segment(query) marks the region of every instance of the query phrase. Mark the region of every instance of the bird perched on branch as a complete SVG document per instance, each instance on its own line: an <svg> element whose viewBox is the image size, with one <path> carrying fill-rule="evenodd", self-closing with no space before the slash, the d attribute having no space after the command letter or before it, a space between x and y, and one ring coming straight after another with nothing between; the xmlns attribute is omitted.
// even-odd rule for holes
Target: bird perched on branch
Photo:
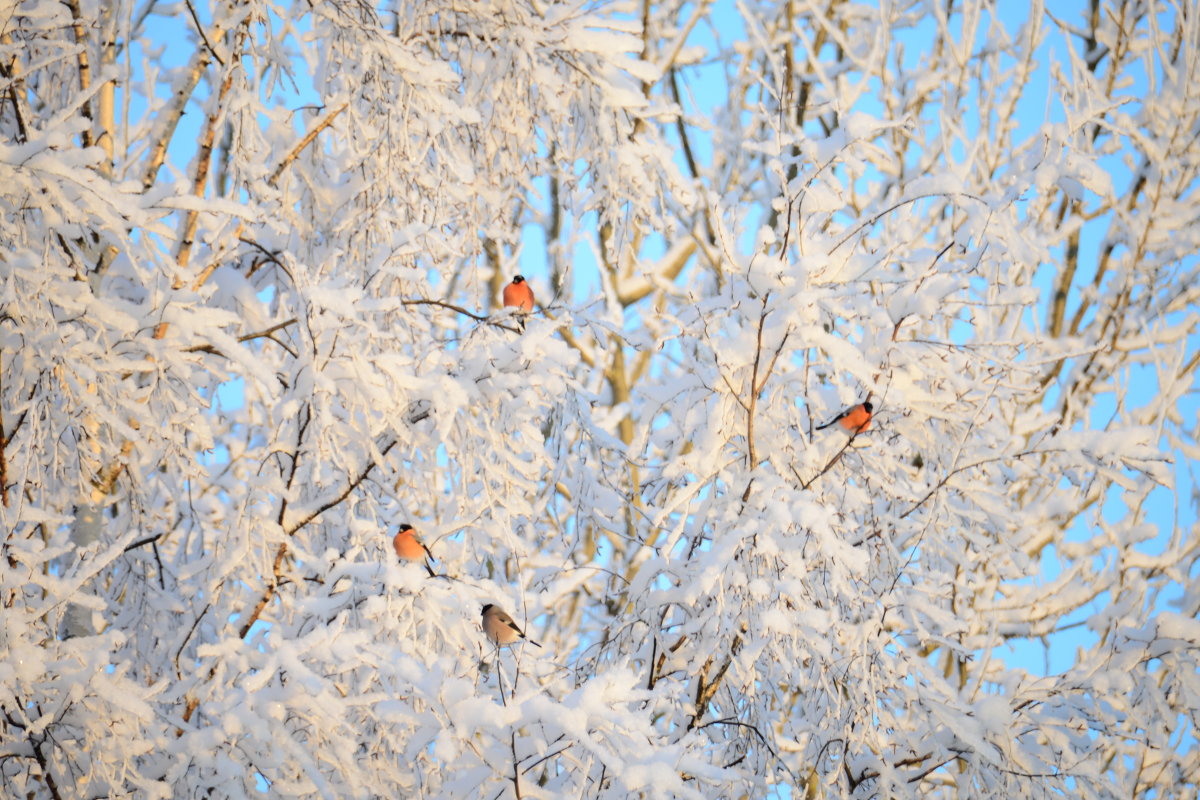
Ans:
<svg viewBox="0 0 1200 800"><path fill-rule="evenodd" d="M502 297L504 307L517 308L517 319L519 327L523 332L525 325L525 316L533 310L535 300L533 292L528 283L522 275L518 274L513 278L512 282L504 287Z"/></svg>
<svg viewBox="0 0 1200 800"><path fill-rule="evenodd" d="M433 559L432 553L422 541L418 532L412 525L406 523L401 525L392 542L395 553L402 560L412 562L421 562L431 577L437 577L428 561Z"/></svg>
<svg viewBox="0 0 1200 800"><path fill-rule="evenodd" d="M498 647L512 644L520 640L524 640L538 647L542 647L539 643L527 637L521 629L509 615L497 606L489 603L482 607L482 627L489 640Z"/></svg>
<svg viewBox="0 0 1200 800"><path fill-rule="evenodd" d="M836 423L853 435L866 431L870 426L873 409L873 405L869 400L845 410L832 420L820 426L815 430L822 430L831 426Z"/></svg>

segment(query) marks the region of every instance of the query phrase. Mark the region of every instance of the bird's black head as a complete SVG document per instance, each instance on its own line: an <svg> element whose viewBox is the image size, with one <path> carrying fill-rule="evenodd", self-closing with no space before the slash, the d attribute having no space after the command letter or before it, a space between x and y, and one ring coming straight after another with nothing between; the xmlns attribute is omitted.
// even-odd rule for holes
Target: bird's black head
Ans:
<svg viewBox="0 0 1200 800"><path fill-rule="evenodd" d="M493 604L488 603L490 604L487 604L483 605L481 613L485 615L486 615L487 611L493 607Z"/></svg>
<svg viewBox="0 0 1200 800"><path fill-rule="evenodd" d="M863 408L869 413L873 413L873 404L869 401L865 401L863 404Z"/></svg>
<svg viewBox="0 0 1200 800"><path fill-rule="evenodd" d="M413 525L405 523L399 526L399 532L405 532L413 530Z"/></svg>
<svg viewBox="0 0 1200 800"><path fill-rule="evenodd" d="M525 281L524 277L520 273L514 276L512 283L519 284Z"/></svg>

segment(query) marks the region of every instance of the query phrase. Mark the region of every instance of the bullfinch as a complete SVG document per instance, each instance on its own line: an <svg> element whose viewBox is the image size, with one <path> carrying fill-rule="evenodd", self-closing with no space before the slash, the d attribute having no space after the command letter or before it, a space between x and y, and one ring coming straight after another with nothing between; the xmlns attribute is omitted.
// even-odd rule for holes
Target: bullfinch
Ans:
<svg viewBox="0 0 1200 800"><path fill-rule="evenodd" d="M520 640L524 640L536 646L541 647L539 643L527 637L521 629L509 615L497 606L489 603L482 607L482 627L489 640L498 647L512 644Z"/></svg>
<svg viewBox="0 0 1200 800"><path fill-rule="evenodd" d="M519 327L524 330L525 323L524 316L533 310L535 301L533 292L528 283L522 275L516 274L511 283L505 286L502 293L503 305L517 309Z"/></svg>
<svg viewBox="0 0 1200 800"><path fill-rule="evenodd" d="M836 423L852 435L866 431L870 426L873 409L873 404L868 400L844 411L832 420L817 428L816 430L822 430Z"/></svg>
<svg viewBox="0 0 1200 800"><path fill-rule="evenodd" d="M418 532L412 525L406 523L401 525L392 542L395 553L402 560L412 562L422 562L431 578L437 575L430 566L426 558L432 559L433 557L427 546L422 542Z"/></svg>

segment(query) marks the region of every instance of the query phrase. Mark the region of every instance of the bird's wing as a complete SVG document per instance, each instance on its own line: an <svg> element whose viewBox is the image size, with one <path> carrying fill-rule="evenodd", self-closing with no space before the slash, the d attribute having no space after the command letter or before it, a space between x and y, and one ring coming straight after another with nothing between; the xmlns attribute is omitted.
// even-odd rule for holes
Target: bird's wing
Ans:
<svg viewBox="0 0 1200 800"><path fill-rule="evenodd" d="M831 426L843 419L849 414L851 409L844 410L828 422L816 428L816 430L822 430Z"/></svg>

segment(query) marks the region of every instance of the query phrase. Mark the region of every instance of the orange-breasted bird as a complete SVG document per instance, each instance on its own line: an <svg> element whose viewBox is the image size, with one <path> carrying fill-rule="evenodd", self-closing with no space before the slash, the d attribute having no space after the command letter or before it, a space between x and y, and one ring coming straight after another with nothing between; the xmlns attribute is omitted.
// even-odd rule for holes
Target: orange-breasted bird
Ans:
<svg viewBox="0 0 1200 800"><path fill-rule="evenodd" d="M433 557L427 546L423 543L418 532L412 525L406 523L401 525L392 542L395 553L401 560L422 563L431 577L436 577L436 574L429 564L426 558L432 559Z"/></svg>
<svg viewBox="0 0 1200 800"><path fill-rule="evenodd" d="M497 606L489 603L482 607L482 627L489 640L498 647L512 644L518 641L523 640L538 647L542 647L539 643L527 637L521 629L509 615Z"/></svg>
<svg viewBox="0 0 1200 800"><path fill-rule="evenodd" d="M832 420L820 426L815 430L822 430L837 423L851 434L858 434L869 429L874 405L868 400L844 411Z"/></svg>
<svg viewBox="0 0 1200 800"><path fill-rule="evenodd" d="M517 308L519 326L523 331L525 324L524 315L532 311L535 301L533 292L529 284L521 274L514 275L512 282L504 287L502 294L503 306Z"/></svg>

